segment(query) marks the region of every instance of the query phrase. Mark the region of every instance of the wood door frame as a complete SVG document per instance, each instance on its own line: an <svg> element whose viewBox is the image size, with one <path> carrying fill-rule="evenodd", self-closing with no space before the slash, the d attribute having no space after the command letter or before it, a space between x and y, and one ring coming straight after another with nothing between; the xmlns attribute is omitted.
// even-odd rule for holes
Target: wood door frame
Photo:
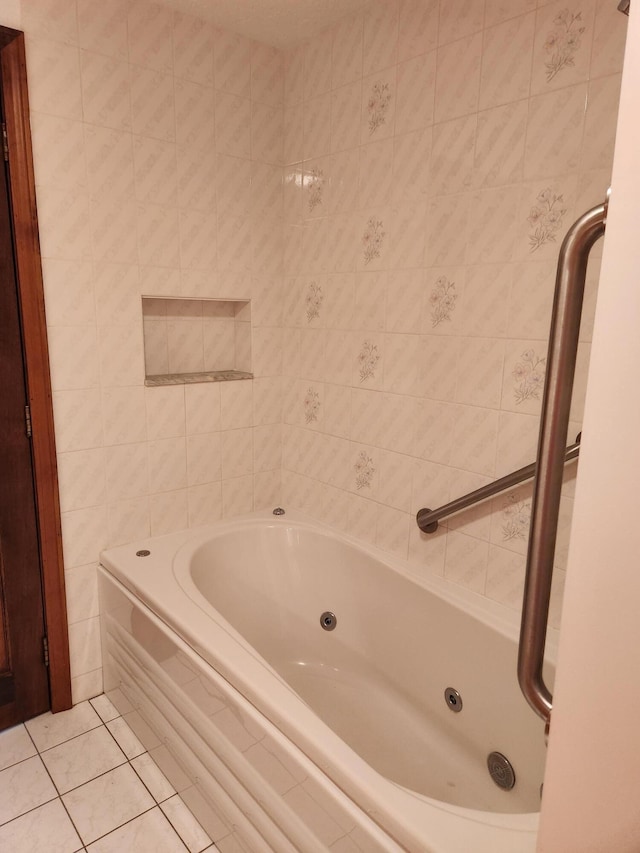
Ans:
<svg viewBox="0 0 640 853"><path fill-rule="evenodd" d="M22 327L27 392L32 422L32 453L46 630L49 648L49 675L51 711L70 709L72 703L65 587L56 453L49 360L30 127L24 33L0 26L0 83L4 105L9 162L8 180L14 236L15 263Z"/></svg>

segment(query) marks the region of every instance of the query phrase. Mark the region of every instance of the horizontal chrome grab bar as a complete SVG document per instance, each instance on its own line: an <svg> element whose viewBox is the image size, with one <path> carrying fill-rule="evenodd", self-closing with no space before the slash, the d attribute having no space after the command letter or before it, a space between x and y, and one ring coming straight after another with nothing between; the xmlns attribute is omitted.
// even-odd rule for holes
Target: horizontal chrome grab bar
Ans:
<svg viewBox="0 0 640 853"><path fill-rule="evenodd" d="M496 480L446 504L436 509L423 508L419 510L416 517L417 523L421 530L426 533L434 533L438 528L439 520L462 511L472 505L485 500L497 494L534 477L536 473L536 463L534 462ZM570 445L566 448L564 460L566 464L579 456L580 437L579 433L574 444Z"/></svg>

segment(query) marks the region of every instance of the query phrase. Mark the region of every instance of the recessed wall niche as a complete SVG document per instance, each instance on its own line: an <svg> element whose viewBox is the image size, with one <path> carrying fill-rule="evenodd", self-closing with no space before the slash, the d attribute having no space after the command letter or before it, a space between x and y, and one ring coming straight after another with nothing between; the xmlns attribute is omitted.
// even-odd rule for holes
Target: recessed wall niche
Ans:
<svg viewBox="0 0 640 853"><path fill-rule="evenodd" d="M147 386L247 379L251 379L251 308L249 300L224 300L142 297L142 307L144 336L145 382Z"/></svg>

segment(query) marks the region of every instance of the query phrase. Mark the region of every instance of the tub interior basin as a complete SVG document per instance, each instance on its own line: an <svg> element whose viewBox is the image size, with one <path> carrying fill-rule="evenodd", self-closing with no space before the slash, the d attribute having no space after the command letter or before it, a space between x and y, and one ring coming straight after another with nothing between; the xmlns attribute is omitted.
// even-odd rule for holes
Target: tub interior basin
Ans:
<svg viewBox="0 0 640 853"><path fill-rule="evenodd" d="M173 573L184 590L201 608L217 612L280 676L323 721L380 774L412 792L457 806L500 813L538 812L545 754L543 725L521 696L516 677L517 644L512 636L491 624L496 608L484 615L482 600L467 609L454 596L441 595L346 541L296 526L264 524L250 531L229 531L211 540L179 549L174 560ZM494 750L504 754L514 768L516 783L511 790L500 789L490 777L486 759ZM450 686L461 694L462 711L453 713L444 693ZM334 629L324 630L320 617L327 610L337 617Z"/></svg>

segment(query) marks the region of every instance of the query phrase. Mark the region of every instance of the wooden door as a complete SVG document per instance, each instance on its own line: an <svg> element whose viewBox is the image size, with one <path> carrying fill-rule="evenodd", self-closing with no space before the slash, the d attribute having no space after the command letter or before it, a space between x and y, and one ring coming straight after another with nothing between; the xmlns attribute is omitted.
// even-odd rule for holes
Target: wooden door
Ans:
<svg viewBox="0 0 640 853"><path fill-rule="evenodd" d="M52 712L71 708L71 685L62 545L52 401L34 175L30 129L24 33L0 26L0 97L6 129L8 176L14 252L26 379L33 429L31 449L35 488L40 560L49 655L49 687Z"/></svg>
<svg viewBox="0 0 640 853"><path fill-rule="evenodd" d="M49 709L48 679L43 646L45 632L37 520L30 441L26 414L27 394L13 247L12 228L5 162L0 163L0 728L5 728Z"/></svg>

